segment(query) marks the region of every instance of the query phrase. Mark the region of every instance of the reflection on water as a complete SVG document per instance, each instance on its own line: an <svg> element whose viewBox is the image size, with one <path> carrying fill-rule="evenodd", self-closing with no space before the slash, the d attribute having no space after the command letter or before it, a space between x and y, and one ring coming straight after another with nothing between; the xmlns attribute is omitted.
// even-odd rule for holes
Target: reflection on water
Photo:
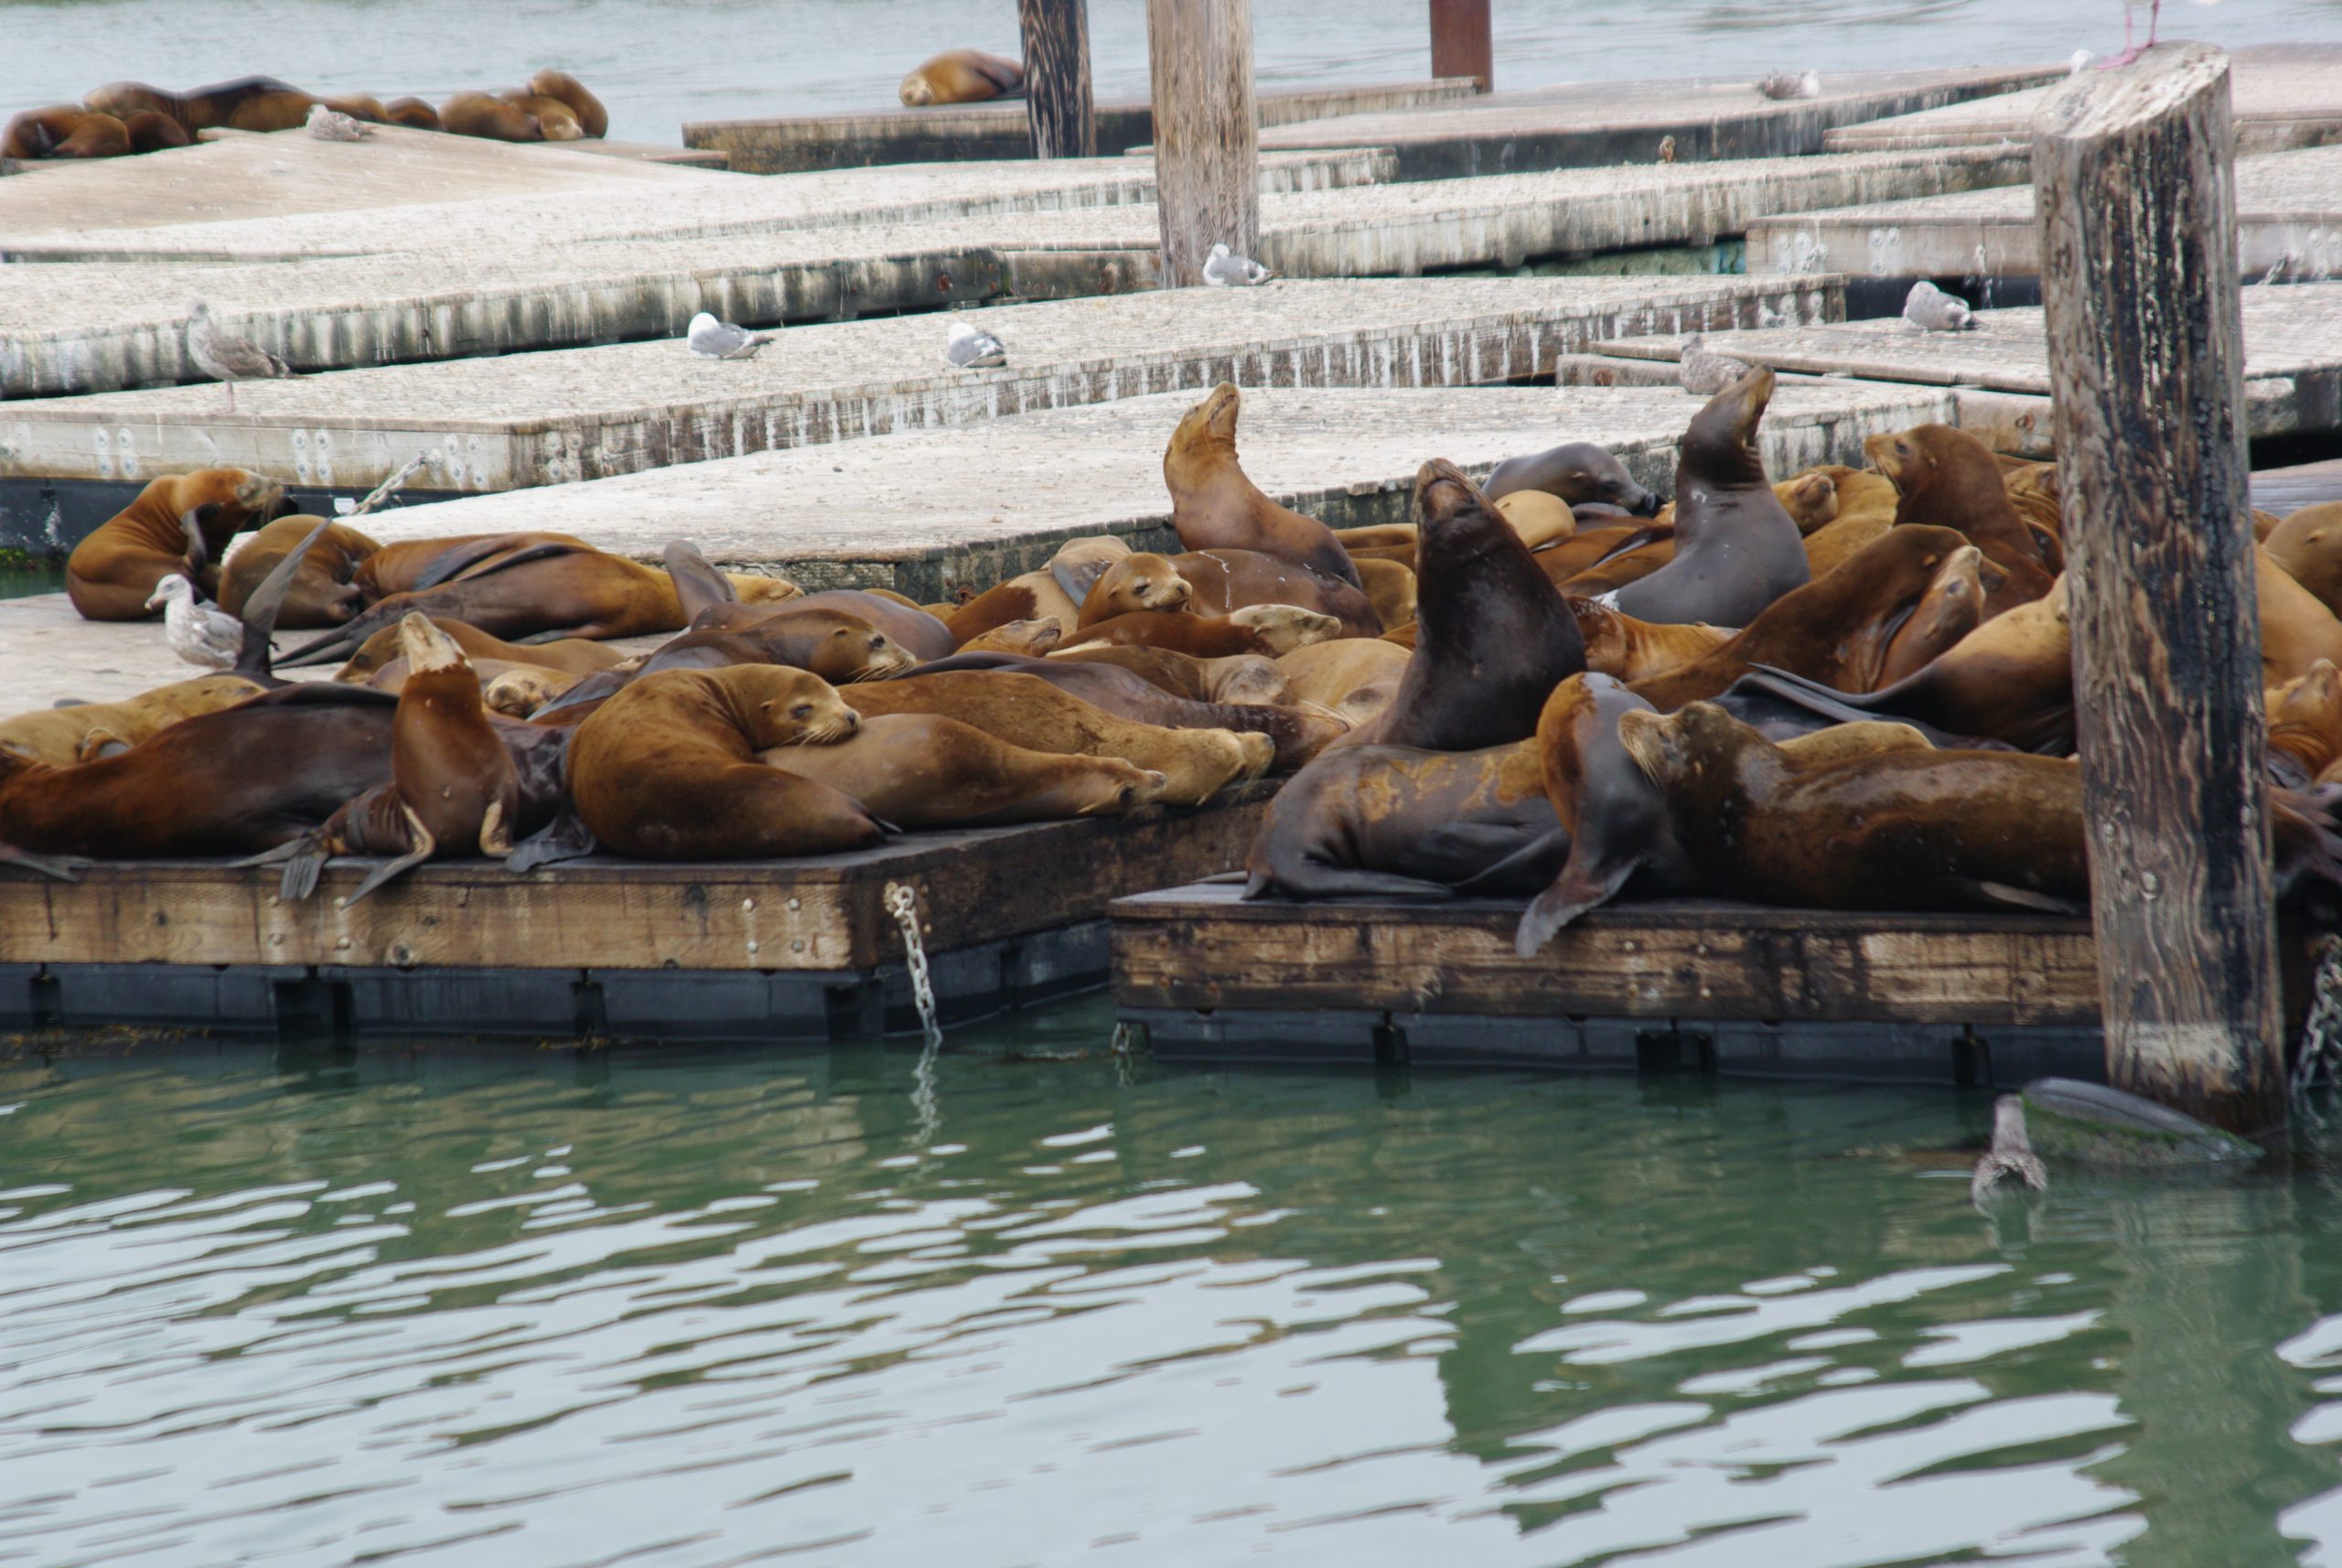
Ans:
<svg viewBox="0 0 2342 1568"><path fill-rule="evenodd" d="M2317 1175L2223 1185L2068 1181L2030 1220L1996 1229L1969 1208L1961 1157L1927 1155L1981 1131L1984 1105L1929 1093L1602 1079L1120 1069L1109 1056L1045 1057L1102 1037L1104 1011L1090 1002L967 1036L937 1072L938 1126L922 1131L910 1052L277 1055L248 1047L146 1047L0 1063L0 1562L618 1563L1037 1562L1219 1563L1280 1552L1305 1563L1854 1564L1937 1562L1975 1552L2040 1563L2263 1564L2342 1540L2332 1444L2342 1436L2342 1262L2334 1186Z"/></svg>
<svg viewBox="0 0 2342 1568"><path fill-rule="evenodd" d="M99 83L125 77L180 87L263 70L319 91L417 92L436 101L458 88L513 86L542 64L576 71L611 107L614 137L675 142L682 121L894 106L898 79L927 54L955 46L1019 53L1013 0L704 0L694 5L643 0L408 0L395 6L323 0L238 0L232 5L169 0L0 0L0 34L8 39L0 102L6 110L78 97ZM1697 74L1753 78L1785 65L1829 70L2063 59L2079 47L2111 54L2122 42L2121 0L1805 0L1792 6L1743 0L1506 0L1493 8L1496 68L1500 87ZM1256 70L1264 89L1423 77L1429 69L1425 0L1355 0L1334 10L1301 0L1253 0ZM2215 12L2175 5L2171 33L2230 46L2342 37L2342 0L2230 0ZM1089 0L1095 86L1101 97L1143 97L1147 90L1144 0Z"/></svg>

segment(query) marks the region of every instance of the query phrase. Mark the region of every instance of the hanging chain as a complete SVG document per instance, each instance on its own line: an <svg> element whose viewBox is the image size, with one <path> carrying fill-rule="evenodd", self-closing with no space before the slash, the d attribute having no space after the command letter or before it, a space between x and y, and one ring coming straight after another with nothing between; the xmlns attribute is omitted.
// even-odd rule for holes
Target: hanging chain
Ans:
<svg viewBox="0 0 2342 1568"><path fill-rule="evenodd" d="M2318 959L2311 1003L2293 1072L2292 1091L2297 1099L2322 1079L2329 1082L2342 1082L2342 936L2329 934L2320 939L2317 947Z"/></svg>
<svg viewBox="0 0 2342 1568"><path fill-rule="evenodd" d="M901 929L914 998L929 1050L940 1046L942 1039L928 961L919 925L915 891L907 884L888 883L884 891L884 904Z"/></svg>
<svg viewBox="0 0 2342 1568"><path fill-rule="evenodd" d="M366 515L384 501L429 461L430 454L422 453L410 459L394 473L341 516L346 519Z"/></svg>

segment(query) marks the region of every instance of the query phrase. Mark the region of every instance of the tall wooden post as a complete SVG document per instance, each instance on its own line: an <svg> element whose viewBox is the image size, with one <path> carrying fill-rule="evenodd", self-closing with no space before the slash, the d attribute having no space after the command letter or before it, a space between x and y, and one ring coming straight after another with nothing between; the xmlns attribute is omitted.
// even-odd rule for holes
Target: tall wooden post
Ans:
<svg viewBox="0 0 2342 1568"><path fill-rule="evenodd" d="M1092 94L1086 0L1017 0L1029 122L1036 158L1085 157L1097 156L1097 137Z"/></svg>
<svg viewBox="0 0 2342 1568"><path fill-rule="evenodd" d="M1429 0L1431 39L1431 75L1434 78L1475 77L1484 91L1492 90L1492 45L1489 0Z"/></svg>
<svg viewBox="0 0 2342 1568"><path fill-rule="evenodd" d="M1241 255L1257 256L1259 247L1257 123L1255 119L1251 0L1147 0L1154 137L1161 240L1161 283L1166 287L1194 285L1213 243L1225 243Z"/></svg>
<svg viewBox="0 0 2342 1568"><path fill-rule="evenodd" d="M2120 71L2082 71L2054 94L2035 120L2032 156L2065 526L2079 738L2110 1082L2238 1131L2256 1131L2282 1122L2285 1105L2267 811L2253 533L2248 510L2230 78L2223 53L2195 45L2160 47Z"/></svg>

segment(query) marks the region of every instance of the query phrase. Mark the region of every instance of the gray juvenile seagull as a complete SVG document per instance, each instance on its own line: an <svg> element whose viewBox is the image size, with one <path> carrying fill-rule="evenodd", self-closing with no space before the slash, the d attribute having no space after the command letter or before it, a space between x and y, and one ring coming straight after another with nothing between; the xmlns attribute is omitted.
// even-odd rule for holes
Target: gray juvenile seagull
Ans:
<svg viewBox="0 0 2342 1568"><path fill-rule="evenodd" d="M776 334L750 330L716 318L707 312L700 312L692 318L687 330L687 342L692 353L704 357L724 359L752 357L758 349L774 339Z"/></svg>
<svg viewBox="0 0 2342 1568"><path fill-rule="evenodd" d="M1752 367L1739 360L1706 349L1703 335L1693 335L1683 344L1679 363L1679 381L1685 391L1703 397L1713 397L1749 372Z"/></svg>
<svg viewBox="0 0 2342 1568"><path fill-rule="evenodd" d="M1216 243L1211 249L1202 269L1203 281L1207 285L1219 287L1240 286L1254 286L1266 283L1273 274L1265 266L1249 257L1234 254L1226 243Z"/></svg>
<svg viewBox="0 0 2342 1568"><path fill-rule="evenodd" d="M197 603L195 587L184 575L173 574L161 578L146 604L146 609L164 608L167 645L185 661L209 669L220 670L233 668L241 652L243 630L240 620L215 607Z"/></svg>
<svg viewBox="0 0 2342 1568"><path fill-rule="evenodd" d="M207 305L199 299L189 302L187 337L190 356L199 371L227 385L227 412L233 412L233 383L242 380L294 378L300 374L273 354L248 340L221 332L213 322Z"/></svg>
<svg viewBox="0 0 2342 1568"><path fill-rule="evenodd" d="M1942 291L1928 280L1922 279L1915 283L1907 297L1902 312L1903 318L1916 329L1925 331L1952 332L1974 329L1978 326L1972 311L1965 300Z"/></svg>
<svg viewBox="0 0 2342 1568"><path fill-rule="evenodd" d="M312 105L306 124L308 134L316 139L338 142L356 142L370 138L373 134L371 127L345 113L334 110L320 102Z"/></svg>
<svg viewBox="0 0 2342 1568"><path fill-rule="evenodd" d="M968 369L996 367L1005 365L1006 350L1000 339L963 320L955 319L951 324L943 352L944 362L956 368Z"/></svg>
<svg viewBox="0 0 2342 1568"><path fill-rule="evenodd" d="M1769 100L1815 99L1821 96L1821 87L1819 72L1810 70L1801 73L1776 71L1760 80L1756 85L1761 95Z"/></svg>

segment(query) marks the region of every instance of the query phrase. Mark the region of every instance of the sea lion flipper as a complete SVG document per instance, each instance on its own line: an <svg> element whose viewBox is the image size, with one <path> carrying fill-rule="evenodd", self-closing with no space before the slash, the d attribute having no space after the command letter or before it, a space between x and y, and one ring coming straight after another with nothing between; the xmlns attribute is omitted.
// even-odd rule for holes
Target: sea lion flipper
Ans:
<svg viewBox="0 0 2342 1568"><path fill-rule="evenodd" d="M1061 563L1054 561L1048 566L1049 574L1063 592L1079 607L1085 602L1090 590L1113 564L1111 561Z"/></svg>
<svg viewBox="0 0 2342 1568"><path fill-rule="evenodd" d="M187 579L190 584L211 558L211 542L203 537L203 524L220 510L218 501L205 501L202 505L190 507L179 514L179 528L187 536Z"/></svg>
<svg viewBox="0 0 2342 1568"><path fill-rule="evenodd" d="M556 542L543 542L514 551L511 541L527 536L504 533L451 547L421 568L408 592L418 592L462 577L483 575L528 561L547 558L552 555L576 553L577 545Z"/></svg>
<svg viewBox="0 0 2342 1568"><path fill-rule="evenodd" d="M1638 854L1598 870L1579 864L1575 855L1551 886L1531 902L1516 929L1515 949L1520 957L1532 957L1544 948L1558 931L1586 912L1609 901L1642 865L1642 856Z"/></svg>
<svg viewBox="0 0 2342 1568"><path fill-rule="evenodd" d="M99 725L84 733L76 747L76 762L81 763L128 750L131 744L112 730Z"/></svg>
<svg viewBox="0 0 2342 1568"><path fill-rule="evenodd" d="M2088 912L2083 907L2072 901L1997 882L1986 880L1974 884L1977 890L1986 900L2032 911L2067 917L2080 917Z"/></svg>
<svg viewBox="0 0 2342 1568"><path fill-rule="evenodd" d="M91 864L86 860L70 856L48 856L35 854L0 842L0 863L19 865L56 879L70 883L79 881L78 871Z"/></svg>
<svg viewBox="0 0 2342 1568"><path fill-rule="evenodd" d="M662 553L662 562L673 584L686 623L710 606L739 602L737 591L730 580L714 567L693 542L681 539L669 542Z"/></svg>
<svg viewBox="0 0 2342 1568"><path fill-rule="evenodd" d="M1567 831L1557 826L1454 886L1458 897L1498 897L1514 896L1513 890L1521 885L1543 886L1552 881L1558 865L1570 854L1572 840Z"/></svg>
<svg viewBox="0 0 2342 1568"><path fill-rule="evenodd" d="M508 871L524 873L547 865L590 855L599 848L597 838L574 811L564 810L551 824L517 844L504 863Z"/></svg>
<svg viewBox="0 0 2342 1568"><path fill-rule="evenodd" d="M265 686L282 685L272 668L272 639L276 619L295 577L311 550L332 525L330 519L323 519L276 564L245 600L240 618L243 628L238 659L231 672Z"/></svg>
<svg viewBox="0 0 2342 1568"><path fill-rule="evenodd" d="M439 848L436 840L414 809L401 801L400 814L414 846L407 854L380 863L344 900L344 907L353 906L377 889L432 857Z"/></svg>

